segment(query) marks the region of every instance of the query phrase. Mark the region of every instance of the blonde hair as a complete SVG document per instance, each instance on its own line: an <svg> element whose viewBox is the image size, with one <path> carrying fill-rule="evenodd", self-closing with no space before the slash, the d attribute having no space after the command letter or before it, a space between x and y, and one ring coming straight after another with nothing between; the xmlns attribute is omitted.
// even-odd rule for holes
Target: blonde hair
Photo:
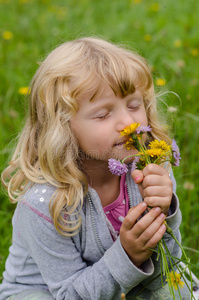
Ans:
<svg viewBox="0 0 199 300"><path fill-rule="evenodd" d="M8 190L9 198L14 202L18 201L18 197L22 195L32 183L49 183L56 187L56 191L50 202L50 210L56 230L66 236L74 235L79 230L81 223L80 212L83 202L83 198L88 188L86 178L78 166L79 151L77 142L70 127L70 120L78 110L77 100L90 92L95 97L102 89L104 84L108 84L116 95L123 97L139 89L143 95L149 123L152 128L152 137L170 141L165 130L158 120L156 108L156 100L151 72L144 58L131 51L97 38L83 38L64 43L50 53L40 66L32 80L30 97L29 114L24 128L19 139L16 149L9 165L2 174L2 181ZM65 221L65 214L72 216L70 220Z"/></svg>

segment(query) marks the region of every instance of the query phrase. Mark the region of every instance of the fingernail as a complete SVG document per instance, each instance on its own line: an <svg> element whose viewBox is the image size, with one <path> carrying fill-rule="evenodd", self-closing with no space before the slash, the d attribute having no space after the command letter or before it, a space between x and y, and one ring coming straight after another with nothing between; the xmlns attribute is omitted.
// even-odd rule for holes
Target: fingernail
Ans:
<svg viewBox="0 0 199 300"><path fill-rule="evenodd" d="M142 206L146 208L147 206L146 202L142 202Z"/></svg>
<svg viewBox="0 0 199 300"><path fill-rule="evenodd" d="M161 226L162 231L163 230L167 229L166 228L166 227L163 223Z"/></svg>
<svg viewBox="0 0 199 300"><path fill-rule="evenodd" d="M155 211L158 212L162 211L161 210L161 208L159 207L155 207Z"/></svg>
<svg viewBox="0 0 199 300"><path fill-rule="evenodd" d="M141 178L138 176L137 176L135 177L135 181L137 181Z"/></svg>
<svg viewBox="0 0 199 300"><path fill-rule="evenodd" d="M165 214L161 213L160 217L161 215L161 218L165 219L166 215L165 217Z"/></svg>

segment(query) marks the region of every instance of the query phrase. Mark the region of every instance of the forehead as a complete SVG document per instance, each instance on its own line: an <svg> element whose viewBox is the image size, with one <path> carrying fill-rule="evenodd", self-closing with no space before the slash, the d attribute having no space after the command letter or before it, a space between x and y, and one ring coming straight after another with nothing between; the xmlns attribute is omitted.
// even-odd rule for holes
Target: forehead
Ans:
<svg viewBox="0 0 199 300"><path fill-rule="evenodd" d="M103 98L107 98L113 96L120 98L124 98L129 95L132 95L135 91L134 85L129 91L129 93L122 94L120 88L116 86L110 84L101 80L98 81L98 82L93 85L90 89L85 91L78 96L80 97L77 97L77 102L80 104L83 100L84 99L90 102L94 102L98 100L102 100Z"/></svg>
<svg viewBox="0 0 199 300"><path fill-rule="evenodd" d="M129 94L124 97L121 97L121 95L116 95L112 89L107 85L104 85L103 89L100 89L97 93L93 94L92 92L84 94L83 98L82 96L77 102L78 104L78 111L79 109L83 110L87 110L90 107L102 107L107 105L111 105L115 102L125 100L123 101L136 100L143 100L143 97L141 91L137 90L136 90L132 93Z"/></svg>

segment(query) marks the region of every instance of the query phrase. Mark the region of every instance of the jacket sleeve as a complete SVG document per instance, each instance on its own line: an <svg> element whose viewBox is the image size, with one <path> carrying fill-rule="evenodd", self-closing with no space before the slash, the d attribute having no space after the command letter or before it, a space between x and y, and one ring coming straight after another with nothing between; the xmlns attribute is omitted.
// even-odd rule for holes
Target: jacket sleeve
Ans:
<svg viewBox="0 0 199 300"><path fill-rule="evenodd" d="M140 270L132 264L122 247L119 239L111 246L97 262L92 265L84 259L82 253L77 248L73 238L60 235L56 230L51 220L42 211L38 211L26 201L22 201L19 206L18 217L20 235L26 248L35 262L42 277L52 294L54 299L59 300L77 300L82 299L86 300L113 299L115 300L120 299L121 292L127 294L130 290L152 274L154 270L152 262L148 261L145 271Z"/></svg>

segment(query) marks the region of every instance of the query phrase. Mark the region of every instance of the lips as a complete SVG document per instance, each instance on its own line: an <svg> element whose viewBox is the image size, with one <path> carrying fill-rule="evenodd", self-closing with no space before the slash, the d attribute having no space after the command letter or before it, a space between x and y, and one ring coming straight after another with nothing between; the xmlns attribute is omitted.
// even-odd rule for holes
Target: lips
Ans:
<svg viewBox="0 0 199 300"><path fill-rule="evenodd" d="M119 142L113 145L119 147L123 147L125 145L126 141L122 141L124 142Z"/></svg>

